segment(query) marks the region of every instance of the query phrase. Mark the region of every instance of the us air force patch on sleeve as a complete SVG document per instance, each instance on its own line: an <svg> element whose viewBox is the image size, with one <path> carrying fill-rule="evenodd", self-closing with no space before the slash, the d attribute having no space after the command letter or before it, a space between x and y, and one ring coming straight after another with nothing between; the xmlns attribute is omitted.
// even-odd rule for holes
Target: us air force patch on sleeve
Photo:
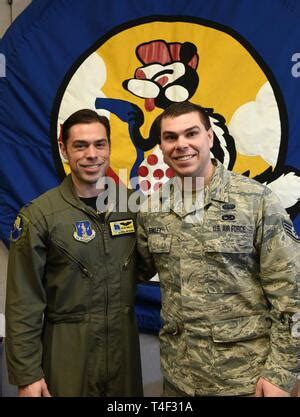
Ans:
<svg viewBox="0 0 300 417"><path fill-rule="evenodd" d="M285 220L283 220L282 223L283 223L283 227L285 231L286 234L293 239L298 242L300 242L300 238L297 234L294 228L293 224Z"/></svg>
<svg viewBox="0 0 300 417"><path fill-rule="evenodd" d="M11 240L15 242L19 240L22 235L22 234L24 227L24 223L22 217L19 215L18 214L14 223L11 233Z"/></svg>
<svg viewBox="0 0 300 417"><path fill-rule="evenodd" d="M136 232L135 231L135 229L134 224L132 219L127 219L129 220L122 220L111 222L110 223L110 227L112 236L117 236L127 234Z"/></svg>

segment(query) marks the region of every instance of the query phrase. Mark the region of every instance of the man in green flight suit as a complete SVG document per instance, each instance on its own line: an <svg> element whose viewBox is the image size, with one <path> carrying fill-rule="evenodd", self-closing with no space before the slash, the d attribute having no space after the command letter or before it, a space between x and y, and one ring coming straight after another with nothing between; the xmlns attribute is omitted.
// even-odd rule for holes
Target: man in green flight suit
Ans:
<svg viewBox="0 0 300 417"><path fill-rule="evenodd" d="M71 115L63 124L62 133L61 152L69 163L71 174L66 177L60 186L45 193L22 209L15 222L11 235L8 272L6 315L6 347L9 381L19 387L19 396L142 396L139 342L134 310L136 283L136 260L135 213L120 211L118 200L103 213L97 211L97 198L103 190L97 188L97 181L104 176L109 165L110 149L110 127L108 119L89 109L83 109Z"/></svg>
<svg viewBox="0 0 300 417"><path fill-rule="evenodd" d="M174 169L175 177L172 187L167 183L147 200L138 217L138 249L144 261L145 277L159 273L162 295L162 314L163 326L160 332L161 364L165 385L164 396L238 395L275 396L288 396L296 381L296 339L291 336L292 316L298 312L296 278L299 273L299 257L300 241L286 212L270 189L253 180L226 170L221 163L210 156L214 136L208 116L204 109L189 102L171 104L159 117L160 145L166 163Z"/></svg>

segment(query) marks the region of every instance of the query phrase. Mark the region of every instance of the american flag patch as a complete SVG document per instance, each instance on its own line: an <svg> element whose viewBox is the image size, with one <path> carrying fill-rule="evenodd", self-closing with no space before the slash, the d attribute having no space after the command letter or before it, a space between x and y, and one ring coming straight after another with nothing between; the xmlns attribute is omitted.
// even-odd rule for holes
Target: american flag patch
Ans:
<svg viewBox="0 0 300 417"><path fill-rule="evenodd" d="M293 225L287 221L285 220L282 221L283 227L287 235L298 242L300 242L300 238L297 234L295 230Z"/></svg>

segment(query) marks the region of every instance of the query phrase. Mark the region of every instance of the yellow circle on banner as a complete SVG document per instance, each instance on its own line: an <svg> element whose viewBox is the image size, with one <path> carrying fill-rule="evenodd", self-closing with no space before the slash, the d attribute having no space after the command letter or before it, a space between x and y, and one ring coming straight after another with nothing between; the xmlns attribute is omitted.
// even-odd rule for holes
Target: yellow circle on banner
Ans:
<svg viewBox="0 0 300 417"><path fill-rule="evenodd" d="M109 98L115 98L128 101L137 105L143 110L145 121L141 129L142 136L147 138L154 119L161 113L162 109L156 107L153 111L147 112L144 107L144 99L136 96L125 90L122 85L123 81L134 77L136 69L144 64L137 58L136 49L141 44L156 40L162 40L167 43L180 42L178 43L191 42L196 46L199 59L197 71L199 78L199 85L194 95L190 100L205 107L213 108L215 112L221 114L228 123L236 109L242 105L254 100L259 90L268 80L262 69L244 46L232 36L220 30L194 23L180 22L154 22L142 24L125 30L113 36L100 47L97 52L104 62L106 67L106 81L102 88L104 95ZM111 166L115 170L126 168L130 171L136 156L135 149L129 137L128 126L111 113L112 141ZM247 167L247 161L242 160L236 170L241 171ZM256 160L251 157L251 165Z"/></svg>

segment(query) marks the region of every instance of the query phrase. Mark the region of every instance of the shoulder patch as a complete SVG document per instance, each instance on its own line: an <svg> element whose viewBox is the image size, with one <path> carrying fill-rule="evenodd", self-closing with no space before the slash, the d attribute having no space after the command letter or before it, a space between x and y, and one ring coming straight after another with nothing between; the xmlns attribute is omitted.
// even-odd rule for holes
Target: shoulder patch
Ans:
<svg viewBox="0 0 300 417"><path fill-rule="evenodd" d="M18 215L14 223L11 233L11 240L15 242L19 240L21 238L23 230L24 230L24 223L23 219L21 215Z"/></svg>
<svg viewBox="0 0 300 417"><path fill-rule="evenodd" d="M86 220L82 220L84 221L79 221L75 222L75 230L73 233L73 237L78 241L85 243L87 243L94 239L96 234L95 230L93 229L92 228L90 221Z"/></svg>
<svg viewBox="0 0 300 417"><path fill-rule="evenodd" d="M282 221L283 227L283 228L286 234L291 238L298 242L300 242L300 238L297 234L292 223L285 220Z"/></svg>

